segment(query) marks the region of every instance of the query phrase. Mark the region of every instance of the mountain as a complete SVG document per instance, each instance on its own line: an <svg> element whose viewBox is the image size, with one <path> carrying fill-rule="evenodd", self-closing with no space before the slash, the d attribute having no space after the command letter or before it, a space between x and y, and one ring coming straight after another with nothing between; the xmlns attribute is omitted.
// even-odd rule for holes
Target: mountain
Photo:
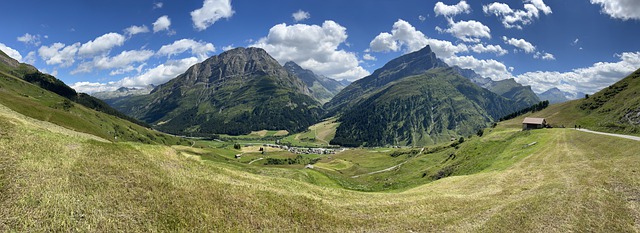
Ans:
<svg viewBox="0 0 640 233"><path fill-rule="evenodd" d="M435 52L434 54L428 45L426 47L418 51L404 55L390 61L381 68L375 71L371 75L355 81L346 87L324 106L330 116L339 113L348 109L354 104L356 100L392 82L409 76L423 73L430 69L438 67L448 67L448 65L436 57Z"/></svg>
<svg viewBox="0 0 640 233"><path fill-rule="evenodd" d="M541 100L549 100L550 103L560 103L565 102L570 100L566 97L568 95L564 92L563 92L557 88L554 87L538 95Z"/></svg>
<svg viewBox="0 0 640 233"><path fill-rule="evenodd" d="M136 123L136 120L116 111L105 103L84 93L78 93L55 77L40 72L33 66L19 62L0 52L0 104L14 111L31 118L52 123L68 129L93 135L111 141L133 141L151 144L187 144L187 141L149 129Z"/></svg>
<svg viewBox="0 0 640 233"><path fill-rule="evenodd" d="M518 109L517 103L481 87L459 74L458 70L449 67L437 58L428 46L423 49L394 59L371 75L355 82L347 87L325 106L331 111L338 113L340 124L331 143L350 146L423 145L447 141L454 137L473 134L493 121Z"/></svg>
<svg viewBox="0 0 640 233"><path fill-rule="evenodd" d="M330 100L345 87L342 83L333 79L320 75L316 74L310 70L304 69L294 62L290 61L284 64L284 68L292 74L296 75L299 78L310 88L312 96L322 103L324 104Z"/></svg>
<svg viewBox="0 0 640 233"><path fill-rule="evenodd" d="M186 72L155 88L149 95L135 96L124 102L120 102L114 107L152 125L157 129L175 134L192 135L229 134L235 135L244 134L258 130L287 130L291 132L298 132L318 121L323 113L320 103L312 97L312 92L302 80L290 73L261 48L236 48L210 58L189 68Z"/></svg>
<svg viewBox="0 0 640 233"><path fill-rule="evenodd" d="M346 79L341 80L337 81L342 85L346 87L347 86L351 84L352 82Z"/></svg>
<svg viewBox="0 0 640 233"><path fill-rule="evenodd" d="M457 66L454 66L453 69L457 71L461 75L469 79L474 83L497 94L509 99L514 100L519 108L525 108L536 104L541 101L536 94L532 90L530 86L524 86L518 83L513 79L509 79L494 81L492 79L483 77L476 73L470 69L463 69Z"/></svg>
<svg viewBox="0 0 640 233"><path fill-rule="evenodd" d="M130 87L121 87L113 91L108 91L98 92L91 94L93 96L97 98L102 100L111 106L118 105L118 102L122 101L126 102L128 98L135 96L146 95L150 93L155 87L154 85L149 85L142 88Z"/></svg>

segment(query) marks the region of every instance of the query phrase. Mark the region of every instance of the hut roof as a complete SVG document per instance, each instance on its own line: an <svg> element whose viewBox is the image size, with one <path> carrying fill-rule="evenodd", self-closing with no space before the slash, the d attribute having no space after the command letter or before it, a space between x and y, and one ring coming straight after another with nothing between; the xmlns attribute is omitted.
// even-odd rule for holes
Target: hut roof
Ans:
<svg viewBox="0 0 640 233"><path fill-rule="evenodd" d="M523 121L522 123L525 124L544 124L545 122L545 118L538 118L526 117Z"/></svg>

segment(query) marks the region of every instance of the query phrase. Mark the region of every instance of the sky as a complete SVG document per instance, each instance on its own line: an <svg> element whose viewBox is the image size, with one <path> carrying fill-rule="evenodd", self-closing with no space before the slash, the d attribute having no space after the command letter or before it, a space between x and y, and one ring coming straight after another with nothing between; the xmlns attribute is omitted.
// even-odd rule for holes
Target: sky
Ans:
<svg viewBox="0 0 640 233"><path fill-rule="evenodd" d="M273 0L251 1L227 0L113 0L107 1L85 0L62 0L56 1L22 0L3 2L3 18L12 20L0 20L0 49L17 60L31 64L43 72L54 75L78 91L90 93L116 89L122 86L141 87L150 84L161 84L179 75L196 63L235 47L261 47L280 62L294 61L304 68L335 79L357 80L370 74L390 60L428 45L446 63L474 70L482 76L498 80L512 78L540 93L554 87L574 95L578 93L593 93L623 78L640 67L640 0L498 0L494 1L358 0Z"/></svg>

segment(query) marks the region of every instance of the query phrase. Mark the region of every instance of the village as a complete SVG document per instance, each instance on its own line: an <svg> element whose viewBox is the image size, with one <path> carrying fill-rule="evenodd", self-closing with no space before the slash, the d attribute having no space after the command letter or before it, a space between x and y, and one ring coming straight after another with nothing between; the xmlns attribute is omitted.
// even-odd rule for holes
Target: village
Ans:
<svg viewBox="0 0 640 233"><path fill-rule="evenodd" d="M288 151L295 154L335 154L343 151L347 149L345 148L338 148L334 149L326 148L314 148L294 147L290 147L285 145L269 144L263 144L263 147L266 147L280 149Z"/></svg>

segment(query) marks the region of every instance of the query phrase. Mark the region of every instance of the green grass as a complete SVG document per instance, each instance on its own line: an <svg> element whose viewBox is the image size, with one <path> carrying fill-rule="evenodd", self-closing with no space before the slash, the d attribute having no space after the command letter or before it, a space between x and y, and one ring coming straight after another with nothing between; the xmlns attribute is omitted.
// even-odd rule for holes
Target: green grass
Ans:
<svg viewBox="0 0 640 233"><path fill-rule="evenodd" d="M310 126L306 131L288 136L280 140L284 144L289 144L293 146L304 147L327 147L331 144L328 143L335 137L336 130L340 123L336 122L336 118L328 118L317 124Z"/></svg>
<svg viewBox="0 0 640 233"><path fill-rule="evenodd" d="M336 180L315 170L248 165L224 158L234 150L223 148L192 148L188 146L172 147L134 143L116 143L97 141L95 137L29 118L0 107L0 232L82 231L107 232L172 231L242 232L268 231L373 232L416 232L429 231L444 232L634 232L640 229L640 204L637 197L640 186L640 154L640 142L564 129L541 130L524 133L512 128L498 128L486 132L484 137L468 139L459 147L408 158L404 155L392 158L386 148L350 151L343 160L372 170L409 159L402 169L421 159L440 162L450 152L458 153L456 159L446 161L446 165L457 165L461 174L390 192L361 192L344 189ZM465 163L476 158L495 161L487 164ZM348 167L335 166L334 169L350 171ZM536 146L522 147L532 141L537 141ZM394 179L392 175L386 174L382 179ZM413 165L424 168L421 162Z"/></svg>

